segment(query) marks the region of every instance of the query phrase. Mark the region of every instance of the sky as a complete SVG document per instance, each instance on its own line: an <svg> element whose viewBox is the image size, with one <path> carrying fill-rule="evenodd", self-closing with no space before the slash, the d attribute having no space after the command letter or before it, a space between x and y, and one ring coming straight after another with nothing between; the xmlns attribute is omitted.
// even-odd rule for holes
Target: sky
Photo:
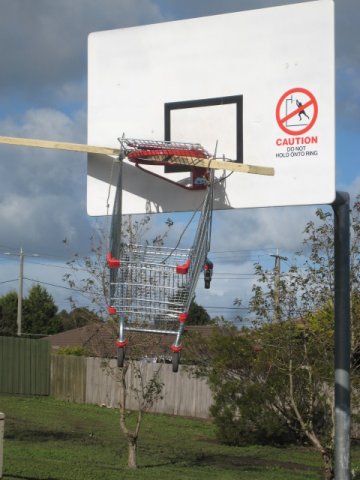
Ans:
<svg viewBox="0 0 360 480"><path fill-rule="evenodd" d="M2 68L0 78L0 135L86 143L87 101L87 37L90 32L296 3L289 0L117 0L56 0L1 0L0 33L0 55ZM0 213L1 223L0 248L0 296L17 287L20 247L25 252L24 283L25 293L36 280L47 288L60 308L70 309L66 298L72 293L61 279L67 271L66 263L76 253L83 256L89 253L91 236L99 221L89 218L86 211L86 155L7 146L3 144L0 148ZM233 299L241 297L246 308L254 278L254 261L268 268L273 268L275 253L290 257L300 248L305 223L314 217L316 206L260 209L215 213L210 257L215 263L214 277L211 290L204 290L201 281L195 299L206 307L212 316L223 315L228 319L246 311L234 310ZM360 11L357 0L335 0L336 68L336 189L349 192L353 199L360 191L360 171L358 164L360 125ZM175 241L181 229L182 218L177 227L176 219L169 241ZM167 216L155 220L154 232L165 222ZM85 298L78 297L79 306L89 305ZM298 36L307 35L305 29Z"/></svg>

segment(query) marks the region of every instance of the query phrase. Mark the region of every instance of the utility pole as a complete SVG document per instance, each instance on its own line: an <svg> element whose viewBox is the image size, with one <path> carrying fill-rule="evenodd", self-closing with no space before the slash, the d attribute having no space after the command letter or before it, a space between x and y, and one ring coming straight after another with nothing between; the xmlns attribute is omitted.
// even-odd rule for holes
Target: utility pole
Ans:
<svg viewBox="0 0 360 480"><path fill-rule="evenodd" d="M24 259L25 255L28 256L38 257L38 254L25 254L21 247L19 254L7 252L4 252L5 255L14 256L19 256L19 268L18 289L18 293L17 316L17 335L21 337L22 331L22 310L23 290L24 268Z"/></svg>
<svg viewBox="0 0 360 480"><path fill-rule="evenodd" d="M20 266L19 269L19 273L18 294L17 319L17 335L21 337L22 329L22 309L23 287L23 279L24 259L24 255L22 247L20 250L19 259Z"/></svg>
<svg viewBox="0 0 360 480"><path fill-rule="evenodd" d="M281 322L280 296L280 292L281 270L281 260L287 261L287 257L280 256L278 250L276 255L270 255L275 258L274 275L274 312L275 314L274 319L276 323Z"/></svg>

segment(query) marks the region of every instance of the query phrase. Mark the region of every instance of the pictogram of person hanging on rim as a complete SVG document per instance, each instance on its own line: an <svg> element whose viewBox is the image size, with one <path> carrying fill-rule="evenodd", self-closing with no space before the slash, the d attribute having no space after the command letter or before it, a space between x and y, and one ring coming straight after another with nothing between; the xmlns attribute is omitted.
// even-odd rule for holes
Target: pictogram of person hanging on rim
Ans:
<svg viewBox="0 0 360 480"><path fill-rule="evenodd" d="M306 116L308 120L310 120L309 116L307 114L304 109L300 111L299 112L298 114L300 122L301 120L301 115L302 115ZM302 105L302 103L298 100L296 98L296 104L299 109Z"/></svg>

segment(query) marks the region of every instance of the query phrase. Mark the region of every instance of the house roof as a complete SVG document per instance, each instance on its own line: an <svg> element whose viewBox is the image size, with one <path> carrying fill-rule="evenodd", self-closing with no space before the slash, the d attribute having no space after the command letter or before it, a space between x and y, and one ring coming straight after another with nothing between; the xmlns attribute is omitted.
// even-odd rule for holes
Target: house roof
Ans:
<svg viewBox="0 0 360 480"><path fill-rule="evenodd" d="M86 348L91 356L108 356L112 357L116 354L114 332L109 324L95 322L82 327L55 334L47 337L53 350L56 350L63 347L74 347L78 346Z"/></svg>
<svg viewBox="0 0 360 480"><path fill-rule="evenodd" d="M90 356L96 356L106 358L113 358L117 356L117 351L116 342L118 335L117 324L112 322L100 323L95 322L82 327L55 334L47 337L53 350L57 350L63 347L71 347L80 346L86 348ZM158 335L136 332L128 333L129 343L127 347L127 355L133 355L137 357L142 357L146 356L151 357L169 354L170 347L174 340L173 335ZM207 325L203 326L190 326L186 327L186 332L191 335L198 334L206 337L210 335L214 327L213 325ZM186 336L190 336L185 333L184 345L186 348Z"/></svg>

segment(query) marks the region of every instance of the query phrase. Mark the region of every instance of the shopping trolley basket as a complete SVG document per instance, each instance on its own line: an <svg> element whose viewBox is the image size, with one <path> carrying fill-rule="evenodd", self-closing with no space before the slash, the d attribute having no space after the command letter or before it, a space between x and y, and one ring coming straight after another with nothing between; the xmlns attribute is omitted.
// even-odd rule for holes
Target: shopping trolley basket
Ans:
<svg viewBox="0 0 360 480"><path fill-rule="evenodd" d="M125 356L125 348L129 342L125 332L146 332L150 334L172 335L176 338L171 346L173 371L177 372L182 348L181 339L188 318L188 314L200 273L204 271L206 288L209 288L212 268L212 264L207 258L210 244L213 196L213 183L214 177L212 172L205 172L206 183L204 187L204 197L199 211L197 228L191 248L168 247L153 245L139 245L123 241L121 234L121 202L122 184L120 172L115 198L111 234L111 248L108 254L108 265L110 269L110 294L109 313L119 317L118 366L123 367ZM167 142L151 142L153 155L146 155L153 162L164 161L164 156L188 154L193 157L205 155L202 147L192 144L182 144ZM150 150L150 141L132 141L126 142L122 139L127 148L131 145L131 151L125 150L124 157L131 156L135 148L143 153Z"/></svg>

